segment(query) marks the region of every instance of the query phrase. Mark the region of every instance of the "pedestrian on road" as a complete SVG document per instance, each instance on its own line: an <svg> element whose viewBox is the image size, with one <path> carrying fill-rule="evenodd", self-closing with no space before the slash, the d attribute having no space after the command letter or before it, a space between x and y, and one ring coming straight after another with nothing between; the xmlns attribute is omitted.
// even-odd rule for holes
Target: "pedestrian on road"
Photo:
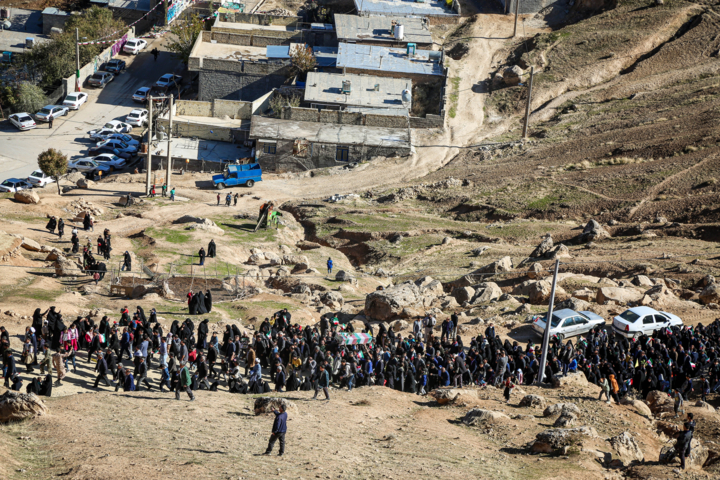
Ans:
<svg viewBox="0 0 720 480"><path fill-rule="evenodd" d="M279 439L280 443L278 456L283 456L285 448L285 436L287 429L287 414L283 405L279 405L279 410L272 409L275 415L275 419L273 424L271 437L270 437L267 449L263 455L268 455L272 452L275 442Z"/></svg>
<svg viewBox="0 0 720 480"><path fill-rule="evenodd" d="M158 48L153 48L153 50L151 52L154 58L155 63L156 61L159 53L157 49Z"/></svg>
<svg viewBox="0 0 720 480"><path fill-rule="evenodd" d="M52 115L48 117L49 130L53 128L53 117Z"/></svg>

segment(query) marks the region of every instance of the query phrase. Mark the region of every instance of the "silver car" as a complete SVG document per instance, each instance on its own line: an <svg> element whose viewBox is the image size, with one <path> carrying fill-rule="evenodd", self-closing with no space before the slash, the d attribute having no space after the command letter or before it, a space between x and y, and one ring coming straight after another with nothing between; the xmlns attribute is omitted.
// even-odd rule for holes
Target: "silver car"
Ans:
<svg viewBox="0 0 720 480"><path fill-rule="evenodd" d="M605 319L592 312L586 311L576 312L570 309L561 309L553 312L550 331L551 336L555 335L560 340L583 334L588 332L596 327L605 325ZM533 329L541 335L544 334L546 326L546 317L537 317L533 323Z"/></svg>
<svg viewBox="0 0 720 480"><path fill-rule="evenodd" d="M50 105L43 107L40 111L35 114L36 121L41 121L48 122L50 118L54 119L60 116L65 116L69 114L69 109L67 106L55 105Z"/></svg>

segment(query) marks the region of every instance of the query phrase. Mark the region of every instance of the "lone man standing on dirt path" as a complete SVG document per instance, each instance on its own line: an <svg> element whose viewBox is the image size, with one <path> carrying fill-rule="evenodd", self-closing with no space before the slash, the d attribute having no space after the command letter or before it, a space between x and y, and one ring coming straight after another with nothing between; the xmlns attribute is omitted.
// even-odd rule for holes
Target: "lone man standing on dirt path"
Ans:
<svg viewBox="0 0 720 480"><path fill-rule="evenodd" d="M331 273L332 275L333 262L331 258L329 257L327 261L327 266L329 276Z"/></svg>
<svg viewBox="0 0 720 480"><path fill-rule="evenodd" d="M270 437L267 449L262 455L269 455L272 451L275 443L279 438L280 443L278 456L283 456L285 447L285 436L287 429L287 414L283 405L279 405L279 410L272 409L275 415L275 419L273 424L271 437Z"/></svg>

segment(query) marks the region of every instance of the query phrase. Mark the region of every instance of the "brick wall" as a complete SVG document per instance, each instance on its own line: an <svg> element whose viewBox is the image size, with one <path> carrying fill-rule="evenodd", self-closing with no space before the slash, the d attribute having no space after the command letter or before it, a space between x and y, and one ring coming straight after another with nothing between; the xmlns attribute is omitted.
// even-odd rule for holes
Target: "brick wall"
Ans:
<svg viewBox="0 0 720 480"><path fill-rule="evenodd" d="M212 102L183 100L176 100L174 103L176 115L187 116L191 116L212 117Z"/></svg>
<svg viewBox="0 0 720 480"><path fill-rule="evenodd" d="M239 75L234 72L210 71L200 71L199 91L198 98L204 101L215 99L253 101L267 93L273 89L281 86L287 80L287 76L283 75Z"/></svg>
<svg viewBox="0 0 720 480"><path fill-rule="evenodd" d="M227 116L234 119L250 119L252 115L252 102L241 102L218 99L213 99L213 117L220 118Z"/></svg>

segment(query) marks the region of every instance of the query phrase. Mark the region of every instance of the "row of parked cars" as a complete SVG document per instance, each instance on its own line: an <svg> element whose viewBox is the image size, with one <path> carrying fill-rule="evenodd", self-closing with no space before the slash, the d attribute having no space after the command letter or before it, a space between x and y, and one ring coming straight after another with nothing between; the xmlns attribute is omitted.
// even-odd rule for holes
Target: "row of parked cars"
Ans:
<svg viewBox="0 0 720 480"><path fill-rule="evenodd" d="M614 318L612 324L612 331L618 335L635 340L642 335L650 335L657 330L683 325L682 319L671 313L658 311L646 306L632 307ZM584 334L597 327L606 328L606 320L593 312L585 311L576 312L570 309L562 309L553 312L552 319L550 323L550 334L561 340ZM533 323L533 329L541 335L545 332L547 317L536 317Z"/></svg>

